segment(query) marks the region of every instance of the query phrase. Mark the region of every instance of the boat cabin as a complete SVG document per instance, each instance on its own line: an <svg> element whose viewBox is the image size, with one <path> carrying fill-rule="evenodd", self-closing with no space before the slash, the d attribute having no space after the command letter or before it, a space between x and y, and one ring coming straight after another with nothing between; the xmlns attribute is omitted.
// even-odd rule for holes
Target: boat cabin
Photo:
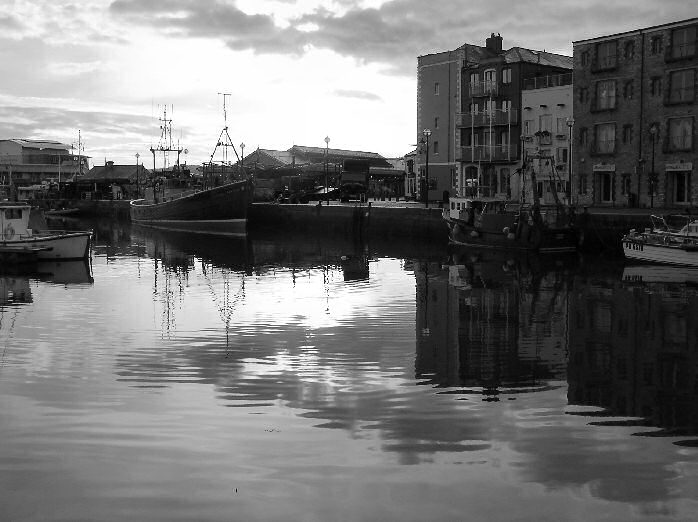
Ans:
<svg viewBox="0 0 698 522"><path fill-rule="evenodd" d="M3 241L13 241L31 235L31 231L29 228L29 223L31 208L28 204L4 202L0 202L0 229Z"/></svg>

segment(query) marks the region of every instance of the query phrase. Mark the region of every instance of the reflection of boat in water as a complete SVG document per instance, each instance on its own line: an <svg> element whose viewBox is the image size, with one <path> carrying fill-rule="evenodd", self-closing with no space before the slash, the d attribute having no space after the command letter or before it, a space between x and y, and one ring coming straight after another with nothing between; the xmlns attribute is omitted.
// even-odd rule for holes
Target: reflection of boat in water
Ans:
<svg viewBox="0 0 698 522"><path fill-rule="evenodd" d="M186 232L151 228L138 225L133 225L131 230L132 238L144 241L146 252L149 257L162 260L166 265L188 267L192 265L194 258L199 258L212 263L217 266L231 268L236 270L247 271L251 265L250 259L251 255L247 237L219 237L202 234L193 234Z"/></svg>
<svg viewBox="0 0 698 522"><path fill-rule="evenodd" d="M90 264L87 260L78 260L64 261L49 260L45 261L40 261L36 266L36 276L42 281L58 284L73 285L79 285L83 284L88 285L93 283L94 281Z"/></svg>
<svg viewBox="0 0 698 522"><path fill-rule="evenodd" d="M0 250L8 254L23 255L30 260L61 259L84 259L88 257L90 252L91 232L87 231L74 231L76 232L48 230L36 231L30 224L31 206L22 202L11 202L5 201L0 203L0 230L2 234L0 241Z"/></svg>
<svg viewBox="0 0 698 522"><path fill-rule="evenodd" d="M698 266L698 220L692 219L688 216L668 216L673 221L680 219L684 222L683 226L671 226L664 217L653 215L651 218L652 226L641 231L631 230L622 239L623 250L625 257L632 260L684 266Z"/></svg>
<svg viewBox="0 0 698 522"><path fill-rule="evenodd" d="M691 284L698 284L698 267L669 266L661 265L644 264L626 266L623 271L623 282L627 284L638 283L668 283Z"/></svg>

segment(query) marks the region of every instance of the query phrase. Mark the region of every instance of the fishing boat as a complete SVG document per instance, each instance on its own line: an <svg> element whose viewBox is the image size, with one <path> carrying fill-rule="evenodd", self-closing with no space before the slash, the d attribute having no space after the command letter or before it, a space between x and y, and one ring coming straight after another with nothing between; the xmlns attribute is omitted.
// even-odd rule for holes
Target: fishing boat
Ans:
<svg viewBox="0 0 698 522"><path fill-rule="evenodd" d="M622 239L622 246L625 257L630 260L685 266L698 266L698 220L688 216L670 216L666 218L662 216L652 215L650 218L652 226L640 231L632 228ZM678 226L670 225L669 220L673 223L680 222Z"/></svg>
<svg viewBox="0 0 698 522"><path fill-rule="evenodd" d="M448 227L449 239L452 244L478 247L543 252L568 252L577 250L578 238L573 212L560 207L545 207L483 197L449 197L449 208L444 209L443 217Z"/></svg>
<svg viewBox="0 0 698 522"><path fill-rule="evenodd" d="M171 133L171 121L165 109L160 126L162 132L158 146L150 149L153 155L153 178L145 198L130 201L130 216L132 221L141 225L171 230L222 235L244 235L246 231L247 212L252 199L253 187L251 180L242 177L238 178L217 174L205 169L203 182L196 181L187 167L180 164L180 154L189 152L178 145L173 144ZM162 168L157 169L155 164L157 154L162 154L163 160ZM175 165L168 165L169 155L177 154ZM225 131L227 136L227 125Z"/></svg>
<svg viewBox="0 0 698 522"><path fill-rule="evenodd" d="M0 230L2 234L0 241L0 251L6 260L18 262L32 262L38 260L52 260L85 259L89 257L92 233L88 231L78 231L36 230L30 226L31 206L27 203L23 202L1 201L0 206Z"/></svg>
<svg viewBox="0 0 698 522"><path fill-rule="evenodd" d="M443 218L447 225L451 244L478 247L546 253L551 252L572 252L577 250L580 239L575 222L576 218L573 208L559 200L557 192L553 190L555 205L542 205L536 187L535 171L530 165L524 164L519 172L522 177L522 186L525 187L525 178L528 171L531 181L531 203L527 200L525 190L521 190L520 200L516 201L493 196L482 191L479 178L466 180L466 186L461 188L461 192L449 198L449 206L443 210Z"/></svg>

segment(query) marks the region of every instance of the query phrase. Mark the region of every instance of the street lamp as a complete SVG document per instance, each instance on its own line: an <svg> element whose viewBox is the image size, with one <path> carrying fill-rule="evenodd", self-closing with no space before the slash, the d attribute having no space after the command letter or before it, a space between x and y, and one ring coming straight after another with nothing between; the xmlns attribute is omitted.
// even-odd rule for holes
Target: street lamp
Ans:
<svg viewBox="0 0 698 522"><path fill-rule="evenodd" d="M324 191L327 202L326 204L329 205L328 181L328 148L330 140L329 136L326 136L324 139L326 145L325 156L325 164L324 168L325 178L325 189Z"/></svg>
<svg viewBox="0 0 698 522"><path fill-rule="evenodd" d="M241 172L241 176L244 177L244 149L245 145L242 141L240 145L241 149L241 157L240 162L241 166L240 168Z"/></svg>
<svg viewBox="0 0 698 522"><path fill-rule="evenodd" d="M567 118L568 134L568 181L567 194L568 204L572 204L572 185L573 179L572 177L573 173L572 164L573 142L573 128L575 121L573 117Z"/></svg>
<svg viewBox="0 0 698 522"><path fill-rule="evenodd" d="M139 199L140 197L139 175L139 160L140 154L136 152L135 156L137 161L136 168L136 178L137 198L135 199Z"/></svg>
<svg viewBox="0 0 698 522"><path fill-rule="evenodd" d="M521 202L525 202L526 195L525 194L525 189L526 179L525 175L526 165L526 149L525 145L526 139L526 135L522 133L520 137L521 143L521 166L519 182L520 182L519 191L519 198Z"/></svg>
<svg viewBox="0 0 698 522"><path fill-rule="evenodd" d="M656 175L654 171L654 145L657 140L657 124L654 122L650 128L650 135L652 139L652 172L650 172L649 186L650 192L650 208L654 208L654 186Z"/></svg>
<svg viewBox="0 0 698 522"><path fill-rule="evenodd" d="M423 134L425 141L423 142L425 145L426 158L425 165L425 205L427 209L429 206L429 139L431 134L431 130L427 128L423 130Z"/></svg>

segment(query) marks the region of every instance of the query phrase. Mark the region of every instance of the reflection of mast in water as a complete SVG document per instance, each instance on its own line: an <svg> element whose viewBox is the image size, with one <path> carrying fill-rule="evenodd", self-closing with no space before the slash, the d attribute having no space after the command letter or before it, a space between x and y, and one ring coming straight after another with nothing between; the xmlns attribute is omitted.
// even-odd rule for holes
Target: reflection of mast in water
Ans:
<svg viewBox="0 0 698 522"><path fill-rule="evenodd" d="M160 262L159 258L154 258L154 281L153 296L161 296L161 301L163 305L161 325L162 323L163 336L166 331L167 338L175 328L176 319L174 311L174 307L175 287L181 301L184 291L185 283L188 278L188 271L179 267L172 267ZM163 288L160 290L158 282L159 266L162 267L164 278ZM173 278L176 278L176 287L173 283Z"/></svg>
<svg viewBox="0 0 698 522"><path fill-rule="evenodd" d="M226 352L229 346L229 333L232 316L238 303L245 299L245 273L241 274L240 288L231 297L230 281L229 276L233 271L223 268L220 269L223 280L222 296L217 294L210 276L215 265L202 261L201 264L203 274L205 278L214 303L225 326L226 338Z"/></svg>

